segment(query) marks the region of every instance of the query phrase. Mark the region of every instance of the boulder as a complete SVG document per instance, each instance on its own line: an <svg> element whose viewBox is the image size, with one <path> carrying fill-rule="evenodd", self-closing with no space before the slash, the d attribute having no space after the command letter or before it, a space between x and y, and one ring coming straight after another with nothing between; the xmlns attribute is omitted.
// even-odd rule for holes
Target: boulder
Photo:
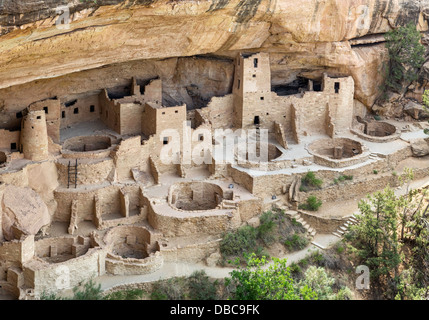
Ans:
<svg viewBox="0 0 429 320"><path fill-rule="evenodd" d="M248 225L253 227L255 228L259 226L260 225L260 221L258 217L255 217L247 221L247 223Z"/></svg>
<svg viewBox="0 0 429 320"><path fill-rule="evenodd" d="M218 252L216 252L212 254L206 259L206 262L207 266L212 267L216 267L217 263L219 262L221 258L221 254Z"/></svg>
<svg viewBox="0 0 429 320"><path fill-rule="evenodd" d="M429 154L429 144L427 140L428 139L418 138L420 139L415 139L411 141L411 147L413 154L413 156L417 157L421 157L425 156Z"/></svg>
<svg viewBox="0 0 429 320"><path fill-rule="evenodd" d="M412 101L409 101L404 107L404 112L409 115L413 118L417 120L419 120L429 118L429 113L424 109L422 105Z"/></svg>
<svg viewBox="0 0 429 320"><path fill-rule="evenodd" d="M15 235L23 234L28 235L35 235L43 227L50 223L50 217L48 209L46 205L37 193L33 190L29 188L25 188L8 185L4 191L2 203L2 223L3 235L6 240L11 240L15 239Z"/></svg>

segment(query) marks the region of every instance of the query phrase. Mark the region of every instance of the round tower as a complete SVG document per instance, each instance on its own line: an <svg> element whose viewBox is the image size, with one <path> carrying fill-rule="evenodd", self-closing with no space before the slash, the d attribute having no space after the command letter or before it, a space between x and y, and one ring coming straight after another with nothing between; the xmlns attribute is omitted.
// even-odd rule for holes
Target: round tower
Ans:
<svg viewBox="0 0 429 320"><path fill-rule="evenodd" d="M21 144L20 149L26 159L38 161L46 159L48 156L48 139L45 112L43 109L38 111L29 111L27 115L23 119L21 125Z"/></svg>

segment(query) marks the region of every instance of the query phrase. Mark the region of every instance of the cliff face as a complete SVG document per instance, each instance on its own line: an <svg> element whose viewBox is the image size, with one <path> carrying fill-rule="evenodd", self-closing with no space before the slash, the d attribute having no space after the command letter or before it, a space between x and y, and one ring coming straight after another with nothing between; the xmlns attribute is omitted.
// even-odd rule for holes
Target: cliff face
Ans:
<svg viewBox="0 0 429 320"><path fill-rule="evenodd" d="M211 54L223 57L233 57L239 51L265 51L271 53L272 85L288 83L298 76L317 77L323 72L351 74L356 81L356 98L369 107L373 104L381 78L380 67L385 51L380 35L394 27L413 20L421 31L427 31L426 13L429 9L429 0L202 0L198 1L142 0L129 1L109 0L47 0L0 0L0 88L27 83L35 80L55 77L112 64L122 63L123 68L129 68L132 60L148 60L155 65L169 58ZM57 26L55 21L67 21L67 12L58 9L60 5L68 5L71 24ZM0 103L7 104L6 90L0 90ZM188 68L203 66L191 59L186 63ZM233 74L229 70L224 77L228 82ZM166 72L174 73L178 65L165 63L175 69ZM214 79L220 75L213 71ZM221 73L226 70L222 64ZM51 91L45 95L56 93Z"/></svg>

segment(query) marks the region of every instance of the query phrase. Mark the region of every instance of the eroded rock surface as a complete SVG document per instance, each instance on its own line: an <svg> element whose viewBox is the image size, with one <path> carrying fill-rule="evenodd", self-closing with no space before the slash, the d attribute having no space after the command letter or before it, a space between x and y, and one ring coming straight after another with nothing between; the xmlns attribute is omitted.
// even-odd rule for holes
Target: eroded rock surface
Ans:
<svg viewBox="0 0 429 320"><path fill-rule="evenodd" d="M50 217L47 206L36 192L29 188L24 188L8 185L4 191L2 203L1 203L3 212L2 221L3 235L6 240L11 240L15 238L14 229L28 235L34 235L44 226L50 223Z"/></svg>
<svg viewBox="0 0 429 320"><path fill-rule="evenodd" d="M54 77L116 63L125 63L124 68L131 67L126 62L131 60L160 59L208 54L232 58L238 51L270 51L274 85L295 80L298 75L315 77L326 71L353 75L356 85L356 98L368 107L373 104L381 74L379 68L385 53L381 35L395 26L414 20L421 31L427 29L426 14L429 7L429 0L418 1L380 0L328 0L324 1L260 0L201 0L173 1L161 0L121 1L117 0L91 1L44 1L2 0L0 7L0 88L45 78ZM58 28L55 22L68 20L58 6L68 4L71 24ZM4 100L0 91L0 101Z"/></svg>

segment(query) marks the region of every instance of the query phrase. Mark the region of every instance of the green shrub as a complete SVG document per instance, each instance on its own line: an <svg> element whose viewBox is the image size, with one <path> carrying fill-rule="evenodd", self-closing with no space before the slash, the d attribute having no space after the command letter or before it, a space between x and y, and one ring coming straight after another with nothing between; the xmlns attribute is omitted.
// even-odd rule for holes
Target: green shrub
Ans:
<svg viewBox="0 0 429 320"><path fill-rule="evenodd" d="M138 300L142 298L144 294L144 291L140 289L130 289L128 290L124 290L118 291L111 293L105 297L105 300Z"/></svg>
<svg viewBox="0 0 429 320"><path fill-rule="evenodd" d="M297 263L293 262L294 263L291 263L289 267L292 274L300 274L302 272L301 268Z"/></svg>
<svg viewBox="0 0 429 320"><path fill-rule="evenodd" d="M292 218L291 221L292 225L297 226L302 226L302 224L295 219L297 218Z"/></svg>
<svg viewBox="0 0 429 320"><path fill-rule="evenodd" d="M271 211L267 211L262 214L260 218L260 224L258 228L257 227L258 237L267 245L273 242L274 242L275 238L273 233L275 228L276 224L274 220L274 215Z"/></svg>
<svg viewBox="0 0 429 320"><path fill-rule="evenodd" d="M378 174L378 170L374 169L373 172L374 174Z"/></svg>
<svg viewBox="0 0 429 320"><path fill-rule="evenodd" d="M323 262L325 258L324 259L324 255L317 251L315 251L311 254L310 258L314 264L318 264L318 265L322 263Z"/></svg>
<svg viewBox="0 0 429 320"><path fill-rule="evenodd" d="M196 271L191 274L188 279L189 291L189 298L193 300L218 300L217 293L217 282L211 282L209 278L206 274L204 270Z"/></svg>
<svg viewBox="0 0 429 320"><path fill-rule="evenodd" d="M308 245L309 241L306 237L295 233L287 238L284 243L288 250L293 251L299 250L303 249Z"/></svg>
<svg viewBox="0 0 429 320"><path fill-rule="evenodd" d="M255 249L258 232L256 228L246 225L241 227L234 232L230 232L225 234L220 244L220 249L221 253L224 257L231 256L240 256L247 252L251 252Z"/></svg>
<svg viewBox="0 0 429 320"><path fill-rule="evenodd" d="M151 300L182 300L185 298L186 286L186 282L184 278L173 278L166 281L159 281L154 283L151 294Z"/></svg>
<svg viewBox="0 0 429 320"><path fill-rule="evenodd" d="M316 196L312 195L307 198L306 203L301 204L299 205L299 209L307 210L312 211L317 211L320 207L322 205L322 201L318 199L317 198Z"/></svg>
<svg viewBox="0 0 429 320"><path fill-rule="evenodd" d="M306 187L310 187L320 189L323 183L324 182L320 179L317 179L314 173L314 172L309 171L301 180L302 186L301 184L300 191L303 189L302 191L306 191L309 189Z"/></svg>
<svg viewBox="0 0 429 320"><path fill-rule="evenodd" d="M339 254L342 254L344 252L345 248L343 246L339 245L337 245L335 249L337 250L335 251Z"/></svg>
<svg viewBox="0 0 429 320"><path fill-rule="evenodd" d="M298 263L298 265L304 268L309 264L308 258L303 258L305 259L301 259Z"/></svg>
<svg viewBox="0 0 429 320"><path fill-rule="evenodd" d="M83 284L83 288L81 288L77 286L73 288L73 291L74 295L72 299L73 300L103 300L102 292L101 288L101 284L96 285L95 281L91 278Z"/></svg>

